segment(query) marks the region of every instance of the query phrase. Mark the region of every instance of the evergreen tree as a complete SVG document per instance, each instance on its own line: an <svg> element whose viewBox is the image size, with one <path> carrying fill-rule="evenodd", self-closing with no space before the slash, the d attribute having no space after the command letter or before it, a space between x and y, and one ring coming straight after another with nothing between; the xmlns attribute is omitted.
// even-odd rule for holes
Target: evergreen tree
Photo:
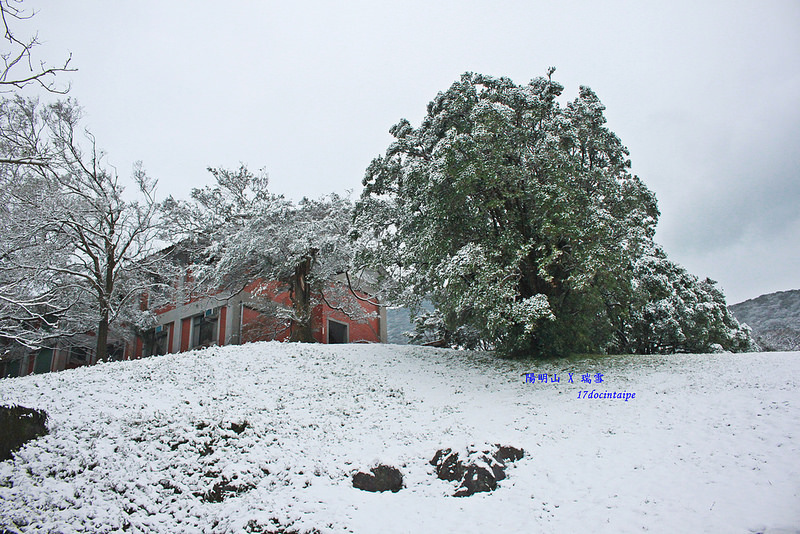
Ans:
<svg viewBox="0 0 800 534"><path fill-rule="evenodd" d="M615 352L625 352L646 354L659 353L700 353L728 351L739 352L757 350L748 325L740 325L728 309L723 294L712 280L699 278L689 273L682 267L669 260L662 249L655 247L636 261L634 269L632 300L626 317L617 332L616 341L609 349Z"/></svg>
<svg viewBox="0 0 800 534"><path fill-rule="evenodd" d="M557 101L564 88L552 79L552 67L547 74L519 87L508 79L468 73L429 103L426 116L417 129L404 118L390 130L395 139L384 154L372 161L363 180L364 190L355 210L358 224L373 241L366 260L385 267L384 287L393 302L415 307L428 298L437 310L419 324L435 325L445 339L456 339L455 332L477 332L482 342L495 347L503 354L552 356L580 352L598 352L613 346L631 346L619 341L642 324L638 314L649 298L633 280L636 262L650 249L659 213L653 193L630 170L629 153L615 134L605 127L604 107L591 88L581 87L577 98L563 106ZM720 302L707 283L698 302ZM728 320L715 317L713 325Z"/></svg>
<svg viewBox="0 0 800 534"><path fill-rule="evenodd" d="M468 73L429 103L427 116L416 130L404 119L390 130L396 140L367 170L358 215L377 240L376 258L388 259L402 270L403 290L394 293L399 300L412 304L427 295L443 316L446 328L453 332L463 325L472 325L504 353L552 355L598 349L602 342L591 318L600 310L599 288L620 275L622 266L630 265L653 234L658 214L654 196L629 170L628 152L616 136L604 126L603 107L591 89L582 86L578 97L563 108L556 100L564 88L551 79L552 68L546 76L519 87L507 79Z"/></svg>

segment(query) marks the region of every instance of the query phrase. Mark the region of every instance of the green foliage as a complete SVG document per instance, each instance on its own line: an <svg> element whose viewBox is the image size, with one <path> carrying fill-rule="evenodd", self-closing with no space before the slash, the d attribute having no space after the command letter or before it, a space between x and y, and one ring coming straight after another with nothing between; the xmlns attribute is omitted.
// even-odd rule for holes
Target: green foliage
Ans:
<svg viewBox="0 0 800 534"><path fill-rule="evenodd" d="M376 242L373 257L394 268L396 300L413 306L426 296L440 312L449 331L468 324L504 354L554 355L593 350L603 345L607 324L600 328L593 317L601 311L603 282L618 280L653 235L658 214L654 196L629 170L628 152L615 135L604 127L603 106L591 90L582 86L578 97L563 108L557 101L563 87L551 79L549 74L520 87L509 80L468 73L429 103L427 116L416 130L404 119L390 130L396 141L367 168L362 196L356 211L362 225L369 227Z"/></svg>
<svg viewBox="0 0 800 534"><path fill-rule="evenodd" d="M614 351L649 354L656 353L700 353L728 351L738 352L756 350L749 327L739 324L728 309L724 296L713 281L708 278L701 280L670 260L660 248L656 247L636 262L634 270L632 299L626 319L621 329L617 333L616 343L609 348Z"/></svg>
<svg viewBox="0 0 800 534"><path fill-rule="evenodd" d="M552 79L553 68L546 75L520 87L508 79L468 73L428 104L427 115L418 129L403 119L390 130L396 141L367 168L361 200L356 207L357 227L367 229L373 245L365 260L384 268L388 300L417 309L423 299L429 299L437 311L419 318L415 339L435 338L449 346L490 346L507 356L562 356L574 353L751 350L751 336L727 311L724 297L711 280L701 281L667 259L652 241L659 213L653 193L629 169L628 151L605 125L604 107L589 87L581 87L577 98L562 107L557 100L564 88Z"/></svg>

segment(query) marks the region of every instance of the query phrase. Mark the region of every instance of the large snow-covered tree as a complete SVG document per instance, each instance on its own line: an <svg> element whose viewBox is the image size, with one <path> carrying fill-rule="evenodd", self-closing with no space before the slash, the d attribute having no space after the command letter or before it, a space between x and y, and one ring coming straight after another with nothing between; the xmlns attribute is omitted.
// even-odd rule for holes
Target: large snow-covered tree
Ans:
<svg viewBox="0 0 800 534"><path fill-rule="evenodd" d="M638 352L748 350L753 346L749 335L726 310L724 297L712 281L697 279L669 260L652 241L659 213L654 195L630 170L629 153L617 136L605 126L604 107L592 89L581 87L577 97L563 106L557 101L564 88L552 79L553 68L547 74L519 87L508 79L468 73L429 103L426 117L417 129L403 119L390 130L396 141L367 168L362 196L356 208L358 224L373 241L365 258L388 273L384 286L396 303L414 306L429 298L436 309L417 322L422 334L433 330L446 344L464 346L489 344L505 354L550 355L610 350Z"/></svg>
<svg viewBox="0 0 800 534"><path fill-rule="evenodd" d="M0 165L0 187L5 203L2 215L4 230L0 268L4 278L0 298L3 309L2 336L30 347L41 346L48 338L69 336L82 331L95 334L97 359L106 357L109 331L114 321L125 315L130 321L136 314L138 296L146 288L152 289L148 276L158 256L153 254L157 224L157 205L153 195L155 184L138 165L132 174L139 198L131 201L116 173L107 168L92 136L79 128L81 110L72 99L41 107L36 100L17 98L4 100L0 106L0 121L15 125L13 130L6 129L3 141L22 157L33 153L40 158L32 164L9 162Z"/></svg>
<svg viewBox="0 0 800 534"><path fill-rule="evenodd" d="M368 318L357 300L365 297L356 292L353 263L359 243L353 236L352 204L348 199L334 194L315 200L305 198L297 204L268 190L268 176L263 172L253 173L242 165L237 171L209 168L217 184L192 191L190 202L169 198L164 203L165 222L172 238L181 240L180 245L193 259L190 267L196 283L205 292L236 293L255 280L280 283L289 290L291 309L277 309L291 330L290 339L294 341L312 342L312 309L323 302L357 320Z"/></svg>
<svg viewBox="0 0 800 534"><path fill-rule="evenodd" d="M450 331L469 324L504 353L552 355L599 349L606 324L598 325L597 315L604 311L599 289L615 283L653 236L658 214L654 195L629 170L628 152L616 135L605 127L604 106L589 88L581 87L578 97L563 107L557 100L564 88L552 79L552 68L546 77L537 78L526 85L515 85L511 80L468 73L429 103L427 115L417 129L404 119L390 130L395 139L384 156L375 159L367 170L358 210L359 224L369 228L377 246L372 256L397 268L403 277L402 289L394 294L399 301L413 304L423 297L430 298Z"/></svg>

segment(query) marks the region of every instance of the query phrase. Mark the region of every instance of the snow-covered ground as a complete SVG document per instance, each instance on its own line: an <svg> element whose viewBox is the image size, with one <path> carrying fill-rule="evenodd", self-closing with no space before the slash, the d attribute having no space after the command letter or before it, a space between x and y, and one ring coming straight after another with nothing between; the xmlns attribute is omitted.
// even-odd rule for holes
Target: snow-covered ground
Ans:
<svg viewBox="0 0 800 534"><path fill-rule="evenodd" d="M0 463L0 527L15 532L416 532L799 532L800 524L800 353L784 353L616 357L535 363L498 360L490 355L413 347L366 345L336 346L260 343L108 364L66 372L0 381L0 404L16 403L48 411L50 434L25 446L12 460ZM487 443L522 446L526 456L510 466L495 492L453 498L454 484L436 479L429 461L440 447L460 448ZM371 493L352 488L351 474L379 463L394 465L404 473L406 487L397 493ZM583 390L636 393L633 399L578 398ZM547 373L548 383L524 383L523 372ZM582 374L591 374L592 384L581 383Z"/></svg>

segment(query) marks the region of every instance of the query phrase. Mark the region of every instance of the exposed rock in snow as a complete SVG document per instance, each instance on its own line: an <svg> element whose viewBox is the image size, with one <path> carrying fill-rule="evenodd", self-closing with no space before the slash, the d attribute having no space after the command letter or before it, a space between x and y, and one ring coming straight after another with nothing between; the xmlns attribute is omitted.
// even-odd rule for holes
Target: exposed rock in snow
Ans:
<svg viewBox="0 0 800 534"><path fill-rule="evenodd" d="M396 467L381 465L370 469L371 473L358 472L353 477L353 486L358 489L374 492L389 491L396 492L403 488L403 478L401 473Z"/></svg>
<svg viewBox="0 0 800 534"><path fill-rule="evenodd" d="M509 446L495 445L493 452L490 448L478 449L471 447L463 454L463 459L459 458L459 453L449 449L441 449L437 451L430 463L434 466L438 478L449 481L458 481L459 485L454 494L456 497L469 496L475 493L492 491L497 488L497 482L506 478L505 469L508 462L521 459L524 454L522 450Z"/></svg>
<svg viewBox="0 0 800 534"><path fill-rule="evenodd" d="M12 457L12 453L16 451L27 442L47 434L47 414L40 410L36 410L20 406L0 406L0 461L7 460Z"/></svg>

